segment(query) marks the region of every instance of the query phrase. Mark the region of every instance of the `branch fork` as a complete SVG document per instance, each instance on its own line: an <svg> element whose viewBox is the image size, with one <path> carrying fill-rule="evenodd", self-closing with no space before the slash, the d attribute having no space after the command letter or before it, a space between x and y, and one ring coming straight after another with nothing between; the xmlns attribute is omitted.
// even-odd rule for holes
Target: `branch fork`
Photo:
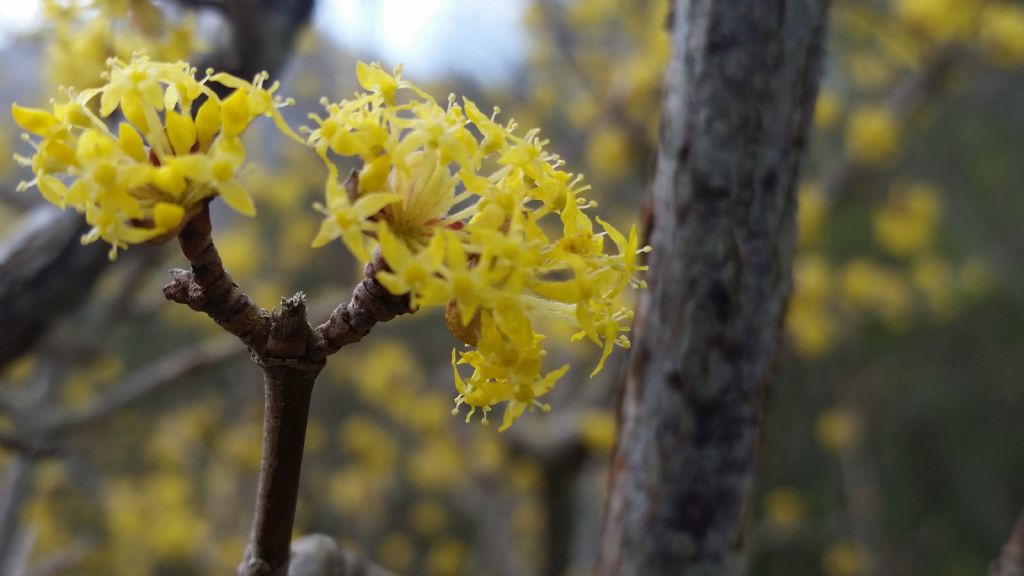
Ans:
<svg viewBox="0 0 1024 576"><path fill-rule="evenodd" d="M269 311L262 308L240 289L225 269L212 237L208 203L184 227L179 237L182 252L191 263L191 270L175 269L170 271L172 281L163 288L165 298L206 314L247 346L264 376L265 406L262 462L252 533L245 557L238 570L239 576L287 576L309 405L315 381L330 356L346 345L359 341L377 324L411 312L408 296L392 296L375 278L376 273L386 268L379 254L365 267L363 279L355 288L349 302L340 304L323 323L314 328L307 321L306 295L301 292L282 300L279 308Z"/></svg>

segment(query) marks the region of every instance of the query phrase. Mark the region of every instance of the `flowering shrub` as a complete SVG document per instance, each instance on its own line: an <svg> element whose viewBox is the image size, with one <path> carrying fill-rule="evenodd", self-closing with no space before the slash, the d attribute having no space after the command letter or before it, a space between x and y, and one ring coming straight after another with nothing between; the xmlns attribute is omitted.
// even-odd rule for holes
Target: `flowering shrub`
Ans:
<svg viewBox="0 0 1024 576"><path fill-rule="evenodd" d="M309 131L308 142L327 165L326 203L315 207L326 216L313 246L340 238L354 255L366 262L377 246L388 268L376 274L379 282L394 295L409 295L412 307L445 306L448 328L472 350L453 353L458 406L469 405L467 420L479 409L485 423L492 406L507 402L502 430L530 407L548 408L539 400L569 368L544 369L544 335L536 329L539 318L552 319L575 328L574 340L589 339L604 351L592 375L598 373L615 346L629 347L626 333L634 312L618 303L627 287L642 287L636 226L626 235L598 217L587 216L597 206L580 195L589 189L578 175L564 171L558 157L546 151L536 129L516 136L514 122L500 124L467 99L441 106L424 91L375 65L358 64L358 80L366 91L339 103L326 103L326 118L312 116L318 127ZM187 63L157 63L141 55L128 63L112 58L105 85L78 93L70 89L51 111L13 106L13 116L20 126L38 138L32 158L20 158L37 176L21 187L36 186L50 203L79 210L93 227L82 242L102 239L111 244L111 259L126 245L174 237L210 197L218 196L242 215L255 216L254 202L238 176L246 155L240 137L255 117L270 116L284 134L301 141L277 110L288 103L275 96L278 84L264 89L265 74L250 82L210 70L201 80ZM346 184L341 183L335 156L357 156L364 165ZM124 117L115 134L104 123L117 111ZM219 97L212 83L234 91L225 98ZM459 373L458 363L474 369L467 379Z"/></svg>

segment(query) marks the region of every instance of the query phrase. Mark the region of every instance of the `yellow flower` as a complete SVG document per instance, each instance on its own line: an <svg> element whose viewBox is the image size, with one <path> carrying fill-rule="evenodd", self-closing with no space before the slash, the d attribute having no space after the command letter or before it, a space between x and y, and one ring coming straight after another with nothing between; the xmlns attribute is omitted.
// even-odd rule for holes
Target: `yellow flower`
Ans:
<svg viewBox="0 0 1024 576"><path fill-rule="evenodd" d="M649 249L640 245L635 225L627 236L603 220L587 215L597 205L579 196L588 190L580 176L565 172L558 157L547 152L537 130L517 135L514 121L502 125L466 98L459 103L453 95L444 107L410 83L376 65L359 64L357 73L364 90L351 100L325 104L326 117L312 116L317 125L307 140L329 169L325 204L315 206L325 217L314 246L340 238L353 254L365 260L377 245L389 269L378 273L379 282L393 294L409 294L413 307L444 306L450 331L471 349L453 354L457 409L466 404L470 416L480 410L485 423L493 406L505 405L501 429L505 429L528 408L548 409L540 400L570 367L544 368L544 335L537 330L539 319L552 319L576 329L574 340L589 339L602 350L595 375L615 346L629 348L626 331L634 313L611 304L628 288L642 287L640 255ZM341 185L334 155L359 157L363 168L345 185ZM469 365L473 372L464 378L458 368Z"/></svg>
<svg viewBox="0 0 1024 576"><path fill-rule="evenodd" d="M601 177L612 179L622 177L628 170L632 163L630 143L627 134L622 128L612 125L602 125L590 135L587 142L586 153L586 161L588 166Z"/></svg>
<svg viewBox="0 0 1024 576"><path fill-rule="evenodd" d="M864 556L854 543L846 542L840 542L828 547L822 559L822 568L825 576L856 576L864 573Z"/></svg>
<svg viewBox="0 0 1024 576"><path fill-rule="evenodd" d="M842 271L841 292L850 306L870 311L876 313L893 328L902 328L912 309L913 304L908 284L904 277L897 271L864 258L858 258L847 264Z"/></svg>
<svg viewBox="0 0 1024 576"><path fill-rule="evenodd" d="M982 47L990 58L1000 65L1013 66L1024 62L1024 9L1020 5L1007 3L994 3L985 5L982 9L979 26L979 40Z"/></svg>
<svg viewBox="0 0 1024 576"><path fill-rule="evenodd" d="M791 532L802 525L806 516L806 506L804 500L796 490L786 487L779 487L768 492L765 498L764 510L767 521L774 527L784 532Z"/></svg>
<svg viewBox="0 0 1024 576"><path fill-rule="evenodd" d="M830 348L836 337L838 330L838 324L829 298L832 292L831 272L827 263L819 256L810 254L799 256L794 265L794 293L787 309L786 327L792 337L795 350L798 354L808 357L820 356Z"/></svg>
<svg viewBox="0 0 1024 576"><path fill-rule="evenodd" d="M886 109L879 107L863 107L856 110L850 119L847 130L846 143L848 151L855 159L870 164L879 164L890 158L897 151L899 144L899 132L894 119Z"/></svg>
<svg viewBox="0 0 1024 576"><path fill-rule="evenodd" d="M896 16L906 26L929 40L940 41L965 40L971 35L980 0L896 0Z"/></svg>
<svg viewBox="0 0 1024 576"><path fill-rule="evenodd" d="M48 71L52 86L76 86L81 89L98 85L109 57L129 59L136 53L144 53L157 60L172 61L186 58L202 50L203 46L195 34L195 19L193 11L184 11L180 17L174 17L151 0L112 1L108 0L44 0L44 15L48 25L46 49Z"/></svg>
<svg viewBox="0 0 1024 576"><path fill-rule="evenodd" d="M932 313L940 320L948 319L954 313L954 274L951 266L947 262L935 255L922 255L915 260L911 273L911 278L915 286L923 295Z"/></svg>
<svg viewBox="0 0 1024 576"><path fill-rule="evenodd" d="M590 451L608 453L614 446L616 438L616 424L615 415L607 411L589 410L581 414L577 423L582 442Z"/></svg>
<svg viewBox="0 0 1024 576"><path fill-rule="evenodd" d="M798 211L797 216L798 242L799 246L804 247L814 243L820 235L826 216L826 202L820 187L815 184L803 184L798 191Z"/></svg>
<svg viewBox="0 0 1024 576"><path fill-rule="evenodd" d="M839 96L835 91L824 89L819 93L815 108L814 119L814 124L817 129L827 130L834 126L842 111L842 104Z"/></svg>
<svg viewBox="0 0 1024 576"><path fill-rule="evenodd" d="M929 185L921 183L895 187L883 206L874 213L873 220L875 240L888 252L897 256L908 256L919 253L927 249L933 244L941 215L941 202L937 191Z"/></svg>
<svg viewBox="0 0 1024 576"><path fill-rule="evenodd" d="M849 449L858 439L860 431L858 422L850 412L842 408L835 407L825 410L819 417L817 423L817 437L820 444L829 451L839 453Z"/></svg>
<svg viewBox="0 0 1024 576"><path fill-rule="evenodd" d="M252 198L238 177L246 154L238 136L256 115L272 116L286 133L298 139L283 123L277 108L286 104L272 96L276 86L264 90L265 75L258 75L253 84L221 73L198 80L189 64L155 62L144 56L135 56L128 64L111 58L105 84L79 93L67 89L64 102L54 103L51 111L12 106L13 119L39 141L30 140L36 151L31 158L15 157L32 168L36 179L19 185L21 189L35 185L47 200L63 208L69 206L83 213L92 230L83 237L83 243L101 238L111 245L111 259L126 245L166 238L178 231L189 215L210 197L221 196L229 206L249 217L256 213ZM103 120L119 110L129 122L120 124L115 135ZM223 102L209 86L212 81L236 90ZM193 121L192 106L204 99ZM98 114L93 112L93 105L98 103Z"/></svg>

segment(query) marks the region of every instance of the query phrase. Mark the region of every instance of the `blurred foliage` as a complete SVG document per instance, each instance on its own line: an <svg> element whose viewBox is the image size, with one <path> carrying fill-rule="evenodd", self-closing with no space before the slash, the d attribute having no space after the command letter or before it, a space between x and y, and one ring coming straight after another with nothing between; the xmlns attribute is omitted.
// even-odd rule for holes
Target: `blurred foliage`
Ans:
<svg viewBox="0 0 1024 576"><path fill-rule="evenodd" d="M1016 437L1024 402L1019 374L1024 372L1024 303L1020 273L1024 203L1012 190L1023 180L1024 3L1010 0L836 0L828 58L799 196L799 236L781 372L768 405L767 437L752 545L754 574L980 574L1006 537L1024 493L1024 467ZM297 533L324 532L406 574L583 574L594 557L606 454L614 439L613 384L623 360L614 358L599 378L567 381L549 400L555 409L503 434L452 418L449 353L454 341L433 317L396 320L332 360L317 389L307 442ZM60 439L61 456L37 463L21 527L32 564L68 558L67 574L224 574L241 559L259 463L261 403L257 372L236 356ZM666 1L532 0L524 16L530 35L526 64L505 85L479 86L454 78L420 82L431 94L468 93L526 126L543 126L551 148L584 173L614 225L629 225L639 213L655 151L661 78L669 47L664 32ZM79 410L101 401L140 370L168 353L220 334L208 318L162 303L160 271L180 261L174 249L142 248L111 271L93 303L52 335L37 353L5 368L1 398L43 398L46 411ZM228 268L263 307L301 288L311 293L315 318L346 296L361 272L342 250L310 250L320 218L310 205L322 196L326 170L315 154L281 143L269 126L254 126L246 138L252 167L244 177L261 212L258 222L215 212L215 237ZM139 0L122 0L85 10L69 2L48 2L46 29L10 49L36 55L28 71L39 81L88 85L106 57L142 49L173 57L203 49L192 15ZM304 118L315 95L349 96L355 89L354 58L312 31L302 39L283 80L300 104L283 112L293 126ZM16 136L9 117L0 121L0 178L14 188ZM0 242L13 231L27 203L4 189L0 198ZM0 78L5 107L30 89ZM574 463L559 447L582 448L584 464ZM555 349L555 360L581 351Z"/></svg>

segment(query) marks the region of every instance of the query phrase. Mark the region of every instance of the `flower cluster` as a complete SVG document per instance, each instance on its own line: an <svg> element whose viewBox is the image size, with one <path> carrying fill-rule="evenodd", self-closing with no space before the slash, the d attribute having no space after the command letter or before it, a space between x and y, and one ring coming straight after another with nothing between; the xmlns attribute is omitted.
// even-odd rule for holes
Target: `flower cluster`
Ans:
<svg viewBox="0 0 1024 576"><path fill-rule="evenodd" d="M24 130L40 138L37 142L26 136L36 150L31 158L17 157L20 162L32 168L36 179L20 184L20 190L35 185L48 201L63 208L69 205L84 214L92 229L82 240L88 243L100 238L112 245L111 258L124 246L164 238L178 231L191 211L198 210L207 198L218 195L236 211L250 216L256 213L251 197L237 176L246 156L240 137L255 116L271 116L282 131L296 139L277 109L286 104L274 96L278 84L264 89L265 75L258 75L253 82L209 70L204 78L196 80L196 71L185 63L158 63L138 55L128 64L113 58L103 86L78 93L66 89L64 101L52 104L52 111L12 106L13 118ZM113 133L106 123L116 111L124 118ZM211 83L233 90L227 98L220 98Z"/></svg>
<svg viewBox="0 0 1024 576"><path fill-rule="evenodd" d="M324 160L331 174L326 186L326 204L316 206L325 216L315 247L340 238L354 255L365 260L376 245L390 269L377 275L380 282L393 294L409 294L414 307L445 306L447 323L454 336L473 349L453 354L458 406L469 405L469 417L479 408L486 423L491 407L506 402L502 430L530 407L547 408L539 400L569 368L543 370L544 336L536 330L542 318L552 319L576 328L574 339L589 339L604 350L594 373L598 373L614 346L629 347L625 333L634 313L616 303L627 287L640 287L638 254L647 250L639 247L635 226L627 236L597 217L587 215L596 205L580 196L588 190L581 177L564 171L560 159L546 151L536 129L516 136L514 122L500 124L465 97L459 104L453 95L444 107L412 84L373 65L358 64L357 76L365 91L339 103L325 103L327 117L312 116L318 125L309 135L309 142ZM343 185L334 156L355 156L362 160L362 169ZM459 371L459 363L474 369L467 379ZM614 255L605 251L614 244Z"/></svg>
<svg viewBox="0 0 1024 576"><path fill-rule="evenodd" d="M43 15L47 25L46 59L51 83L55 86L75 86L81 89L96 86L110 57L129 59L136 53L144 53L156 60L171 61L188 58L202 49L202 44L195 33L195 14L190 10L185 10L181 17L173 17L152 0L43 0Z"/></svg>

